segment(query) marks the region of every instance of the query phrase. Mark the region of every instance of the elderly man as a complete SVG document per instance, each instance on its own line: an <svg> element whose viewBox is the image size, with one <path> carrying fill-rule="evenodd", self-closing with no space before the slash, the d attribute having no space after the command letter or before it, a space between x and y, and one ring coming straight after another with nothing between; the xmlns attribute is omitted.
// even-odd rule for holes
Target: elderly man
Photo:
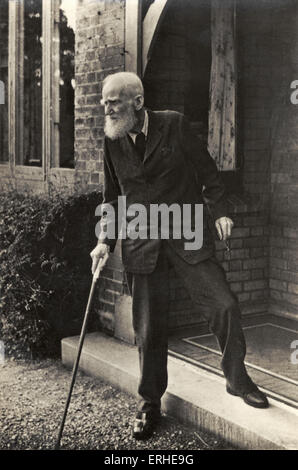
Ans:
<svg viewBox="0 0 298 470"><path fill-rule="evenodd" d="M200 249L186 249L183 234L179 240L173 236L173 227L170 225L170 237L122 237L122 256L129 289L133 302L133 324L139 351L140 369L140 378L138 390L140 401L138 412L134 422L133 435L137 440L150 437L160 417L160 400L167 387L167 372L169 277L169 267L173 266L177 274L182 278L192 300L209 324L211 331L215 334L222 352L221 366L227 381L227 392L240 397L249 405L261 408L269 407L267 399L248 376L244 363L246 348L240 321L239 305L226 280L224 272L214 255L214 243L207 223L211 216L221 241L230 237L233 223L227 216L224 188L214 162L200 141L192 132L185 116L173 111L154 111L144 108L144 94L141 80L134 73L120 72L109 76L103 81L102 102L105 110L104 195L104 204L109 204L119 212L119 196L125 196L127 207L141 203L146 210L153 204L179 205L190 204L193 209L196 204L203 204L210 215L203 217L203 243ZM116 237L111 237L107 228L116 222L106 215L101 218L101 230L96 248L91 252L93 273L99 260L115 248Z"/></svg>

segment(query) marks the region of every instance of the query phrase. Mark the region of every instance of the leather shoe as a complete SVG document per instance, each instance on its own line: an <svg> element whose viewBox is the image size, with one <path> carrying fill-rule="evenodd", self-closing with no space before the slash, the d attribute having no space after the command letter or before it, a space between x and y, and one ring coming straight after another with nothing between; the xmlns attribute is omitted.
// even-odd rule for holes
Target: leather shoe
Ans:
<svg viewBox="0 0 298 470"><path fill-rule="evenodd" d="M151 437L156 427L160 420L160 412L154 411L155 412L150 411L146 412L138 412L135 419L133 427L133 437L138 440L142 440L147 439Z"/></svg>
<svg viewBox="0 0 298 470"><path fill-rule="evenodd" d="M267 398L265 394L258 389L254 391L241 393L233 391L228 385L226 389L228 393L232 395L241 397L244 401L247 404L254 407L259 408L267 408L269 407L269 403Z"/></svg>

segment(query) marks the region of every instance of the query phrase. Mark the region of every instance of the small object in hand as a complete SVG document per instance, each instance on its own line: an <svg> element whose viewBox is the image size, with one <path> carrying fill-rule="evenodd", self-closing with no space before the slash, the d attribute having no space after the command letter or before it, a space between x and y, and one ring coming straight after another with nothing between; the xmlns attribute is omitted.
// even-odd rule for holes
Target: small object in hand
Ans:
<svg viewBox="0 0 298 470"><path fill-rule="evenodd" d="M225 240L226 251L229 252L230 252L230 250L229 241L227 240Z"/></svg>

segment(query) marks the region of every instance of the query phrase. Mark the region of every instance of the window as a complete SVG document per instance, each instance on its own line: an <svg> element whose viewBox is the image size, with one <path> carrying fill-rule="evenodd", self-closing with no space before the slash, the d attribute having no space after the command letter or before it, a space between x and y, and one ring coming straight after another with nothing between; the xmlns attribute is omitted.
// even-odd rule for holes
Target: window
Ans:
<svg viewBox="0 0 298 470"><path fill-rule="evenodd" d="M53 79L55 90L53 95L57 98L54 102L54 111L55 119L54 121L55 129L54 128L56 147L53 154L52 166L57 167L74 168L74 101L75 71L74 67L75 55L75 5L73 0L62 0L56 12L58 20L54 30L53 41L54 59L54 74Z"/></svg>
<svg viewBox="0 0 298 470"><path fill-rule="evenodd" d="M19 92L21 93L23 102L23 123L20 123L23 128L23 148L21 148L21 157L19 163L26 165L41 166L42 162L42 4L41 0L25 0L24 4L23 27L24 40L23 45L23 51L20 52L23 57L23 83Z"/></svg>
<svg viewBox="0 0 298 470"><path fill-rule="evenodd" d="M74 100L75 20L76 0L0 0L0 80L7 82L7 72L10 76L8 92L11 103L8 120L1 108L0 127L0 162L9 152L4 150L9 144L12 167L16 166L18 176L25 166L36 167L25 171L35 172L37 177L46 179L50 173L58 168L74 168ZM6 70L8 62L10 70Z"/></svg>
<svg viewBox="0 0 298 470"><path fill-rule="evenodd" d="M0 3L0 82L0 90L1 94L0 99L0 162L8 162L8 0L2 0Z"/></svg>

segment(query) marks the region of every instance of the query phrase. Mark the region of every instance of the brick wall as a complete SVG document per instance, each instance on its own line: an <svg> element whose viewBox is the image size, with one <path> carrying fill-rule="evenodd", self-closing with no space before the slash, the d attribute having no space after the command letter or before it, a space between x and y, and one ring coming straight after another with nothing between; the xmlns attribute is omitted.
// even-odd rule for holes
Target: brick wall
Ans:
<svg viewBox="0 0 298 470"><path fill-rule="evenodd" d="M275 28L272 37L272 92L273 110L271 122L272 129L271 142L271 221L270 244L270 311L298 319L298 175L298 140L297 127L298 123L297 106L291 103L290 98L291 92L290 83L298 78L298 62L297 55L298 33L298 3L290 0L274 11L274 22Z"/></svg>
<svg viewBox="0 0 298 470"><path fill-rule="evenodd" d="M104 118L103 109L100 105L101 93L101 84L106 75L111 73L124 70L124 0L108 0L104 1L92 0L79 0L77 11L76 51L75 62L76 84L75 96L75 164L77 179L86 182L91 190L101 188L103 177L102 151L103 143L103 132Z"/></svg>
<svg viewBox="0 0 298 470"><path fill-rule="evenodd" d="M269 220L268 229L269 234L268 245L269 290L270 294L269 311L276 314L297 318L298 312L298 225L297 218L298 166L297 107L290 102L290 83L298 77L297 43L298 9L297 1L289 0L282 2L275 0L252 1L249 6L242 0L238 25L240 69L240 109L239 116L242 123L241 131L244 166L244 186L251 194L256 195L268 210Z"/></svg>
<svg viewBox="0 0 298 470"><path fill-rule="evenodd" d="M237 29L237 53L238 107L237 111L238 141L238 155L242 160L244 189L251 195L255 195L263 207L268 203L270 187L270 122L272 107L271 75L272 71L271 63L272 49L272 36L274 28L272 8L268 0L253 0L249 2L240 0L238 4Z"/></svg>

